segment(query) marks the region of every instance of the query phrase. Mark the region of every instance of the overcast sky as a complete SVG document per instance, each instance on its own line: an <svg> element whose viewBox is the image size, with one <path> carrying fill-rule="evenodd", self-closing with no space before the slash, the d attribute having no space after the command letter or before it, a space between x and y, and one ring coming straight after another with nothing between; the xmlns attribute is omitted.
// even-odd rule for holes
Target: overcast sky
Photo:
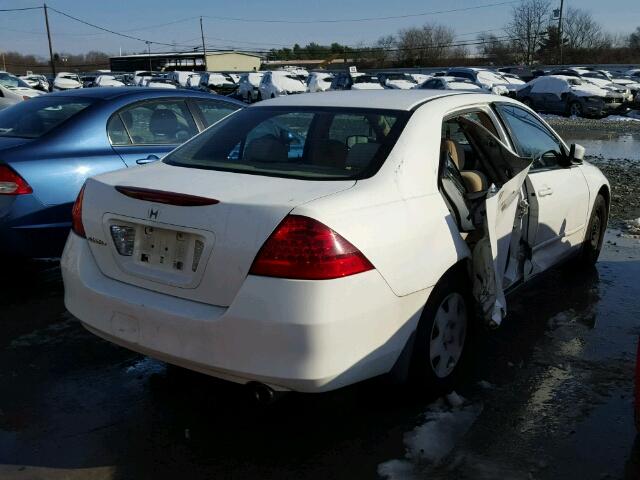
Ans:
<svg viewBox="0 0 640 480"><path fill-rule="evenodd" d="M327 20L409 15L417 13L469 8L502 2L498 0L320 0L235 0L231 1L203 0L49 0L49 6L97 25L144 39L166 43L177 43L179 51L201 43L198 19L189 17L211 16L269 20ZM335 41L351 45L371 45L382 35L395 33L400 29L435 21L451 26L458 33L457 41L474 40L480 30L493 30L496 35L509 19L511 5L497 5L464 11L382 20L336 23L257 23L205 18L204 25L208 45L220 48L275 48L296 43L303 45L309 42L328 43ZM89 50L99 50L117 54L120 49L129 52L146 51L144 42L119 37L81 24L50 11L50 23L55 52L83 53ZM43 55L48 53L42 9L22 12L0 12L0 49ZM640 0L565 0L565 7L572 6L588 9L608 32L627 34L640 25ZM36 6L41 0L0 0L0 9ZM172 50L160 45L153 45L152 50Z"/></svg>

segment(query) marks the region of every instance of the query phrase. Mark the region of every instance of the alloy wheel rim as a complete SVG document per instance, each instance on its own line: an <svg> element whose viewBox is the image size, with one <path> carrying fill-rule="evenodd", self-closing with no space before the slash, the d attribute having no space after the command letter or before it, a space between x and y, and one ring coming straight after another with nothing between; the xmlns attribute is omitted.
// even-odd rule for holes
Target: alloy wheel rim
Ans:
<svg viewBox="0 0 640 480"><path fill-rule="evenodd" d="M574 116L579 116L581 112L581 109L579 105L577 104L572 104L571 109L571 115Z"/></svg>
<svg viewBox="0 0 640 480"><path fill-rule="evenodd" d="M435 316L430 337L430 365L433 372L438 378L445 378L451 374L459 362L462 354L466 337L467 321L467 314L465 301L462 295L456 292L448 295L440 304Z"/></svg>
<svg viewBox="0 0 640 480"><path fill-rule="evenodd" d="M601 224L601 217L599 211L594 218L593 225L591 229L591 243L593 247L597 249L599 243Z"/></svg>

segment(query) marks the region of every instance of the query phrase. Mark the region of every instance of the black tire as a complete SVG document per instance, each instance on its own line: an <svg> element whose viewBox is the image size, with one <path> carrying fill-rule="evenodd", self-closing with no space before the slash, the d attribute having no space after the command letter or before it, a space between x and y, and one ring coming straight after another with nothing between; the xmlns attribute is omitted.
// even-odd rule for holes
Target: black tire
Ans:
<svg viewBox="0 0 640 480"><path fill-rule="evenodd" d="M272 93L271 96L272 99L275 98L275 94Z"/></svg>
<svg viewBox="0 0 640 480"><path fill-rule="evenodd" d="M464 369L470 350L474 327L474 308L469 279L463 271L451 271L442 278L431 293L420 318L416 335L410 368L411 382L416 389L431 393L441 393L450 391L455 385L460 374ZM436 371L440 361L431 358L431 346L436 334L437 326L434 326L438 312L451 298L456 298L462 301L465 309L465 329L462 342L462 351L457 361L450 372L443 376Z"/></svg>
<svg viewBox="0 0 640 480"><path fill-rule="evenodd" d="M257 102L262 101L262 97L261 92L258 92L257 101L259 101Z"/></svg>
<svg viewBox="0 0 640 480"><path fill-rule="evenodd" d="M591 215L581 250L579 261L580 266L587 267L592 267L597 262L602 246L608 220L608 210L606 201L602 194L598 194L595 200Z"/></svg>
<svg viewBox="0 0 640 480"><path fill-rule="evenodd" d="M567 112L568 116L573 116L582 117L584 113L582 105L580 102L574 101L569 104Z"/></svg>

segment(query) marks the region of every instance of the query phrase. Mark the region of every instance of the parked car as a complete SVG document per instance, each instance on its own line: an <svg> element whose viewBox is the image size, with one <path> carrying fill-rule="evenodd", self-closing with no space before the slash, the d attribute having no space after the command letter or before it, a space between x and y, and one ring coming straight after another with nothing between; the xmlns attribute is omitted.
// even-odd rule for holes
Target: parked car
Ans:
<svg viewBox="0 0 640 480"><path fill-rule="evenodd" d="M478 68L457 67L451 68L447 71L447 75L452 76L466 78L472 81L482 88L492 93L500 95L509 95L512 91L515 95L516 90L521 87L525 83L518 84L517 82L508 80L498 73L490 70Z"/></svg>
<svg viewBox="0 0 640 480"><path fill-rule="evenodd" d="M400 89L405 90L414 88L417 84L416 80L410 75L406 73L396 72L381 72L376 75L381 85L386 88L393 89Z"/></svg>
<svg viewBox="0 0 640 480"><path fill-rule="evenodd" d="M188 77L186 81L186 88L193 89L199 89L200 77L201 75L198 73L193 73L188 76Z"/></svg>
<svg viewBox="0 0 640 480"><path fill-rule="evenodd" d="M98 173L151 162L158 159L189 138L242 106L241 102L193 91L128 88L81 89L44 95L0 111L0 256L55 257L60 255L71 223L71 205L85 179Z"/></svg>
<svg viewBox="0 0 640 480"><path fill-rule="evenodd" d="M574 116L594 116L598 117L619 111L622 107L624 99L620 94L605 90L595 85L573 76L550 75L534 79L517 92L517 98L525 104L538 111Z"/></svg>
<svg viewBox="0 0 640 480"><path fill-rule="evenodd" d="M601 73L595 71L578 68L568 68L566 69L558 69L551 72L551 75L570 76L582 79L584 82L594 84L602 89L620 94L623 98L624 103L633 101L633 96L631 93L630 89L612 82L608 77Z"/></svg>
<svg viewBox="0 0 640 480"><path fill-rule="evenodd" d="M333 74L326 72L311 72L307 80L307 88L310 93L327 91L331 86Z"/></svg>
<svg viewBox="0 0 640 480"><path fill-rule="evenodd" d="M236 83L233 80L228 74L212 72L203 72L200 77L199 85L201 90L222 95L229 95L236 91L237 87Z"/></svg>
<svg viewBox="0 0 640 480"><path fill-rule="evenodd" d="M638 68L633 68L635 69L630 69L625 72L625 76L626 75L634 79L635 80L640 80L640 69Z"/></svg>
<svg viewBox="0 0 640 480"><path fill-rule="evenodd" d="M124 82L117 79L114 75L107 74L103 74L96 77L93 86L98 87L121 87L126 86Z"/></svg>
<svg viewBox="0 0 640 480"><path fill-rule="evenodd" d="M43 92L32 88L25 82L19 78L9 73L0 71L0 85L23 98L23 99L36 97L42 95Z"/></svg>
<svg viewBox="0 0 640 480"><path fill-rule="evenodd" d="M334 76L329 90L380 90L384 89L377 76L360 72L352 74L348 72L340 72Z"/></svg>
<svg viewBox="0 0 640 480"><path fill-rule="evenodd" d="M78 75L74 73L64 72L59 72L56 76L53 82L52 91L61 91L79 89L83 88L83 84L82 81Z"/></svg>
<svg viewBox="0 0 640 480"><path fill-rule="evenodd" d="M49 92L50 86L46 76L42 75L32 74L18 77L25 82L30 88L44 92Z"/></svg>
<svg viewBox="0 0 640 480"><path fill-rule="evenodd" d="M31 98L19 94L14 91L9 89L5 87L0 83L0 110L5 108L21 102L25 100Z"/></svg>
<svg viewBox="0 0 640 480"><path fill-rule="evenodd" d="M479 86L470 80L466 78L447 76L433 78L417 86L416 88L425 89L448 90L455 90L474 91L479 92L484 90Z"/></svg>
<svg viewBox="0 0 640 480"><path fill-rule="evenodd" d="M287 70L278 70L274 71L268 71L264 73L259 86L259 100L273 98L279 96L297 94L306 92L306 86L303 79L299 76Z"/></svg>
<svg viewBox="0 0 640 480"><path fill-rule="evenodd" d="M144 80L150 78L154 76L157 76L157 72L147 71L142 70L144 71L136 71L134 72L133 81L136 86L141 86Z"/></svg>
<svg viewBox="0 0 640 480"><path fill-rule="evenodd" d="M88 178L74 206L73 225L61 263L67 309L92 332L126 348L217 377L270 389L324 392L382 374L407 375L426 388L443 388L459 372L476 325L499 325L507 310L504 293L574 255L577 265L592 266L599 256L607 220L610 191L608 181L596 167L582 162L584 147L568 145L534 112L511 98L492 95L414 89L409 91L343 92L289 96L261 102L230 116L152 165ZM290 149L290 133L303 138L302 148Z"/></svg>
<svg viewBox="0 0 640 480"><path fill-rule="evenodd" d="M499 68L496 70L503 75L508 74L514 75L518 78L524 82L527 82L535 78L535 75L529 67L525 66L513 66L509 67L505 67Z"/></svg>
<svg viewBox="0 0 640 480"><path fill-rule="evenodd" d="M432 75L423 74L417 73L410 73L411 77L415 80L416 84L420 85L433 77Z"/></svg>
<svg viewBox="0 0 640 480"><path fill-rule="evenodd" d="M174 90L178 88L176 84L170 79L166 77L157 77L152 77L142 79L142 86L146 87L155 88L171 89Z"/></svg>
<svg viewBox="0 0 640 480"><path fill-rule="evenodd" d="M188 71L172 71L167 74L167 78L171 81L177 86L182 87L187 87L187 82L190 76L194 75L194 72Z"/></svg>
<svg viewBox="0 0 640 480"><path fill-rule="evenodd" d="M262 72L252 72L250 73L245 73L241 75L238 84L237 96L244 101L248 103L252 103L258 100L259 94L259 86L264 73Z"/></svg>

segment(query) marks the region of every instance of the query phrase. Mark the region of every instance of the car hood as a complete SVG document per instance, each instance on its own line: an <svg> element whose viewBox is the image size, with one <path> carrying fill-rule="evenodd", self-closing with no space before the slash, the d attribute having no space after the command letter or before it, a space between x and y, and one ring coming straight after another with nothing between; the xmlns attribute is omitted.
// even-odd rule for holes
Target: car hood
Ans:
<svg viewBox="0 0 640 480"><path fill-rule="evenodd" d="M585 84L577 86L571 86L571 92L576 95L583 97L591 96L606 97L608 92L602 88L595 85Z"/></svg>
<svg viewBox="0 0 640 480"><path fill-rule="evenodd" d="M285 90L291 92L306 92L306 86L301 81L285 77L280 78L273 78L273 83L278 89Z"/></svg>

